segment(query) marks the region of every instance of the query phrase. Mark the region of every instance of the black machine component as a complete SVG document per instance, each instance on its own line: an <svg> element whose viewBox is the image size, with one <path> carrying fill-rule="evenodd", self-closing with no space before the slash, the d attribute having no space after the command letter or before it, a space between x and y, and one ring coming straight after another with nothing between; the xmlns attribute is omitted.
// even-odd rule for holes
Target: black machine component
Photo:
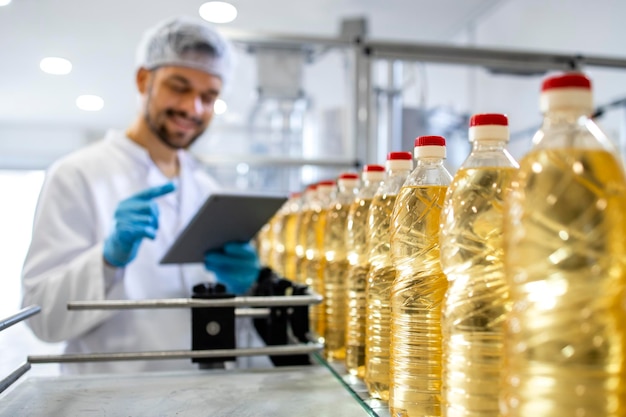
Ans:
<svg viewBox="0 0 626 417"><path fill-rule="evenodd" d="M308 305L302 306L285 306L271 307L269 316L265 318L257 318L253 320L255 328L267 346L280 345L287 345L291 343L308 343L307 334L309 330ZM303 285L297 284L280 277L271 268L262 268L253 291L253 296L268 296L305 295L308 287ZM292 355L270 356L272 363L276 366L309 365L311 361L309 355L301 354Z"/></svg>
<svg viewBox="0 0 626 417"><path fill-rule="evenodd" d="M194 307L192 310L192 350L231 349L235 349L236 345L235 338L235 307ZM235 295L226 293L226 288L221 284L214 284L204 283L193 286L193 293L192 298L205 299L219 299L234 298ZM236 357L222 357L218 358L193 358L192 362L199 363L200 368L219 368L223 367L225 361L234 361Z"/></svg>

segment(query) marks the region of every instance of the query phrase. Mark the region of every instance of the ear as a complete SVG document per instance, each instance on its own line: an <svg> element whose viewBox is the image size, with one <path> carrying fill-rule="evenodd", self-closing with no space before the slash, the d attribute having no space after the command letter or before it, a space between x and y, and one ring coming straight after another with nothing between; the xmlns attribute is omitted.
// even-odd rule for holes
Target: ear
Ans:
<svg viewBox="0 0 626 417"><path fill-rule="evenodd" d="M147 92L149 84L149 80L152 72L144 68L138 68L136 75L136 83L139 93L144 94Z"/></svg>

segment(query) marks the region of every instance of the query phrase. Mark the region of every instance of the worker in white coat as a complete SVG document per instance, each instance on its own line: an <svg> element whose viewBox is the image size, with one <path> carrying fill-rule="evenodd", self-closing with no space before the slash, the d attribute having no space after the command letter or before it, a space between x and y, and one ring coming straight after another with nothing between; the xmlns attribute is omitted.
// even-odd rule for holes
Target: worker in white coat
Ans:
<svg viewBox="0 0 626 417"><path fill-rule="evenodd" d="M213 117L214 104L231 73L233 62L232 46L216 31L198 19L178 18L162 22L145 33L138 50L136 84L142 100L138 115L126 131L109 131L104 139L83 148L54 163L49 169L37 204L31 244L23 268L23 305L40 305L41 313L27 322L39 339L51 342L66 341L66 353L121 352L189 350L191 345L190 309L150 309L67 311L67 302L115 299L154 299L190 297L194 284L216 280L237 294L245 293L256 279L259 271L258 257L250 244L229 244L221 251L207 254L204 265L159 265L159 260L210 193L218 189L217 183L186 150L205 130ZM104 372L130 372L192 368L191 360L155 360L127 362L88 362L64 364L62 370L67 373Z"/></svg>

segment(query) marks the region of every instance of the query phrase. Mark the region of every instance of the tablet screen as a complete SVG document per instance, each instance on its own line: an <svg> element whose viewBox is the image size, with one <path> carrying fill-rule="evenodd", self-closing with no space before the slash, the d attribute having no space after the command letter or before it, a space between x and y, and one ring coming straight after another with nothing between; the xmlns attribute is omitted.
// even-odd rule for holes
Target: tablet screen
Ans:
<svg viewBox="0 0 626 417"><path fill-rule="evenodd" d="M216 193L210 195L161 260L160 264L172 264L204 262L204 255L207 251L220 248L226 243L232 241L246 242L251 240L256 234L271 218L285 202L286 196L270 195L236 194Z"/></svg>

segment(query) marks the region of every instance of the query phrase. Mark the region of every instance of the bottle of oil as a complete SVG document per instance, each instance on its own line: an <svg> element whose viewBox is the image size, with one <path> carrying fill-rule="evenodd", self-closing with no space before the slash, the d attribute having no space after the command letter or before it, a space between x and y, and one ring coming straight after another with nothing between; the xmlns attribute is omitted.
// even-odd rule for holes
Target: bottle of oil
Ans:
<svg viewBox="0 0 626 417"><path fill-rule="evenodd" d="M273 223L275 220L278 213L277 213L266 223L262 227L257 233L254 239L257 250L259 261L262 265L273 267L272 263L273 259L273 236L271 232Z"/></svg>
<svg viewBox="0 0 626 417"><path fill-rule="evenodd" d="M383 179L385 170L384 166L371 164L364 167L361 177L362 184L357 196L349 208L346 231L346 239L347 257L349 265L347 275L347 295L346 299L347 311L346 334L346 368L349 373L363 379L365 375L365 340L366 292L367 274L370 267L368 255L368 230L367 226L369 209L373 198Z"/></svg>
<svg viewBox="0 0 626 417"><path fill-rule="evenodd" d="M284 228L284 277L292 281L296 281L297 277L297 261L296 250L297 228L297 223L299 218L302 205L302 193L294 193L293 200L290 204L287 213Z"/></svg>
<svg viewBox="0 0 626 417"><path fill-rule="evenodd" d="M502 114L476 114L470 119L469 140L472 144L472 150L455 175L446 195L441 220L441 266L449 284L444 300L442 312L443 364L442 415L460 417L490 417L498 415L499 382L502 367L503 351L504 321L510 306L504 270L503 239L502 232L505 196L509 193L512 179L519 166L505 148L509 138L507 117Z"/></svg>
<svg viewBox="0 0 626 417"><path fill-rule="evenodd" d="M446 155L445 140L442 136L423 136L416 139L415 155L417 165L402 187L395 204L391 222L391 254L396 273L391 292L391 312L390 392L389 405L391 416L439 416L441 412L441 310L443 298L447 288L447 281L441 270L439 245L440 217L447 189L451 181L451 176L442 163Z"/></svg>
<svg viewBox="0 0 626 417"><path fill-rule="evenodd" d="M291 280L295 280L295 230L297 218L300 207L300 199L301 193L291 193L289 198L277 213L276 218L271 223L272 227L270 232L272 237L273 246L271 254L272 258L271 267L278 275Z"/></svg>
<svg viewBox="0 0 626 417"><path fill-rule="evenodd" d="M326 223L328 208L336 190L336 181L332 180L322 181L317 184L317 198L312 205L312 212L309 224L303 224L303 232L306 236L307 245L306 246L305 257L306 261L304 267L306 276L305 283L311 287L318 294L323 295L325 290L323 276L322 272L325 266L325 259L323 247L324 241L324 234ZM310 325L313 340L323 343L325 331L325 307L323 303L311 307L309 311Z"/></svg>
<svg viewBox="0 0 626 417"><path fill-rule="evenodd" d="M346 245L346 231L348 215L350 206L355 199L358 191L359 182L358 173L342 173L337 180L338 189L328 208L323 238L323 246L325 261L321 272L324 289L323 293L325 313L324 340L325 338L324 356L331 361L345 360L346 303L348 263Z"/></svg>
<svg viewBox="0 0 626 417"><path fill-rule="evenodd" d="M313 208L314 202L317 198L317 184L310 184L305 189L302 198L300 210L297 216L295 229L296 239L295 243L296 265L296 277L295 279L297 283L310 285L307 282L306 266L307 262L306 253L308 247L310 232L306 232L310 226L313 213Z"/></svg>
<svg viewBox="0 0 626 417"><path fill-rule="evenodd" d="M625 312L626 262L626 183L622 165L612 145L589 116L593 110L590 80L579 72L548 77L543 83L540 104L544 117L543 124L533 139L533 148L520 161L520 170L513 183L504 222L505 270L513 305L505 325L505 376L501 399L501 411L504 416L626 416L626 316Z"/></svg>
<svg viewBox="0 0 626 417"><path fill-rule="evenodd" d="M375 195L372 201L368 215L368 259L370 266L367 277L366 288L366 357L365 382L369 393L371 397L387 401L389 397L389 367L390 321L391 316L390 303L390 289L396 274L390 256L390 228L391 214L399 191L413 168L412 154L408 152L390 152L387 158L385 178Z"/></svg>

